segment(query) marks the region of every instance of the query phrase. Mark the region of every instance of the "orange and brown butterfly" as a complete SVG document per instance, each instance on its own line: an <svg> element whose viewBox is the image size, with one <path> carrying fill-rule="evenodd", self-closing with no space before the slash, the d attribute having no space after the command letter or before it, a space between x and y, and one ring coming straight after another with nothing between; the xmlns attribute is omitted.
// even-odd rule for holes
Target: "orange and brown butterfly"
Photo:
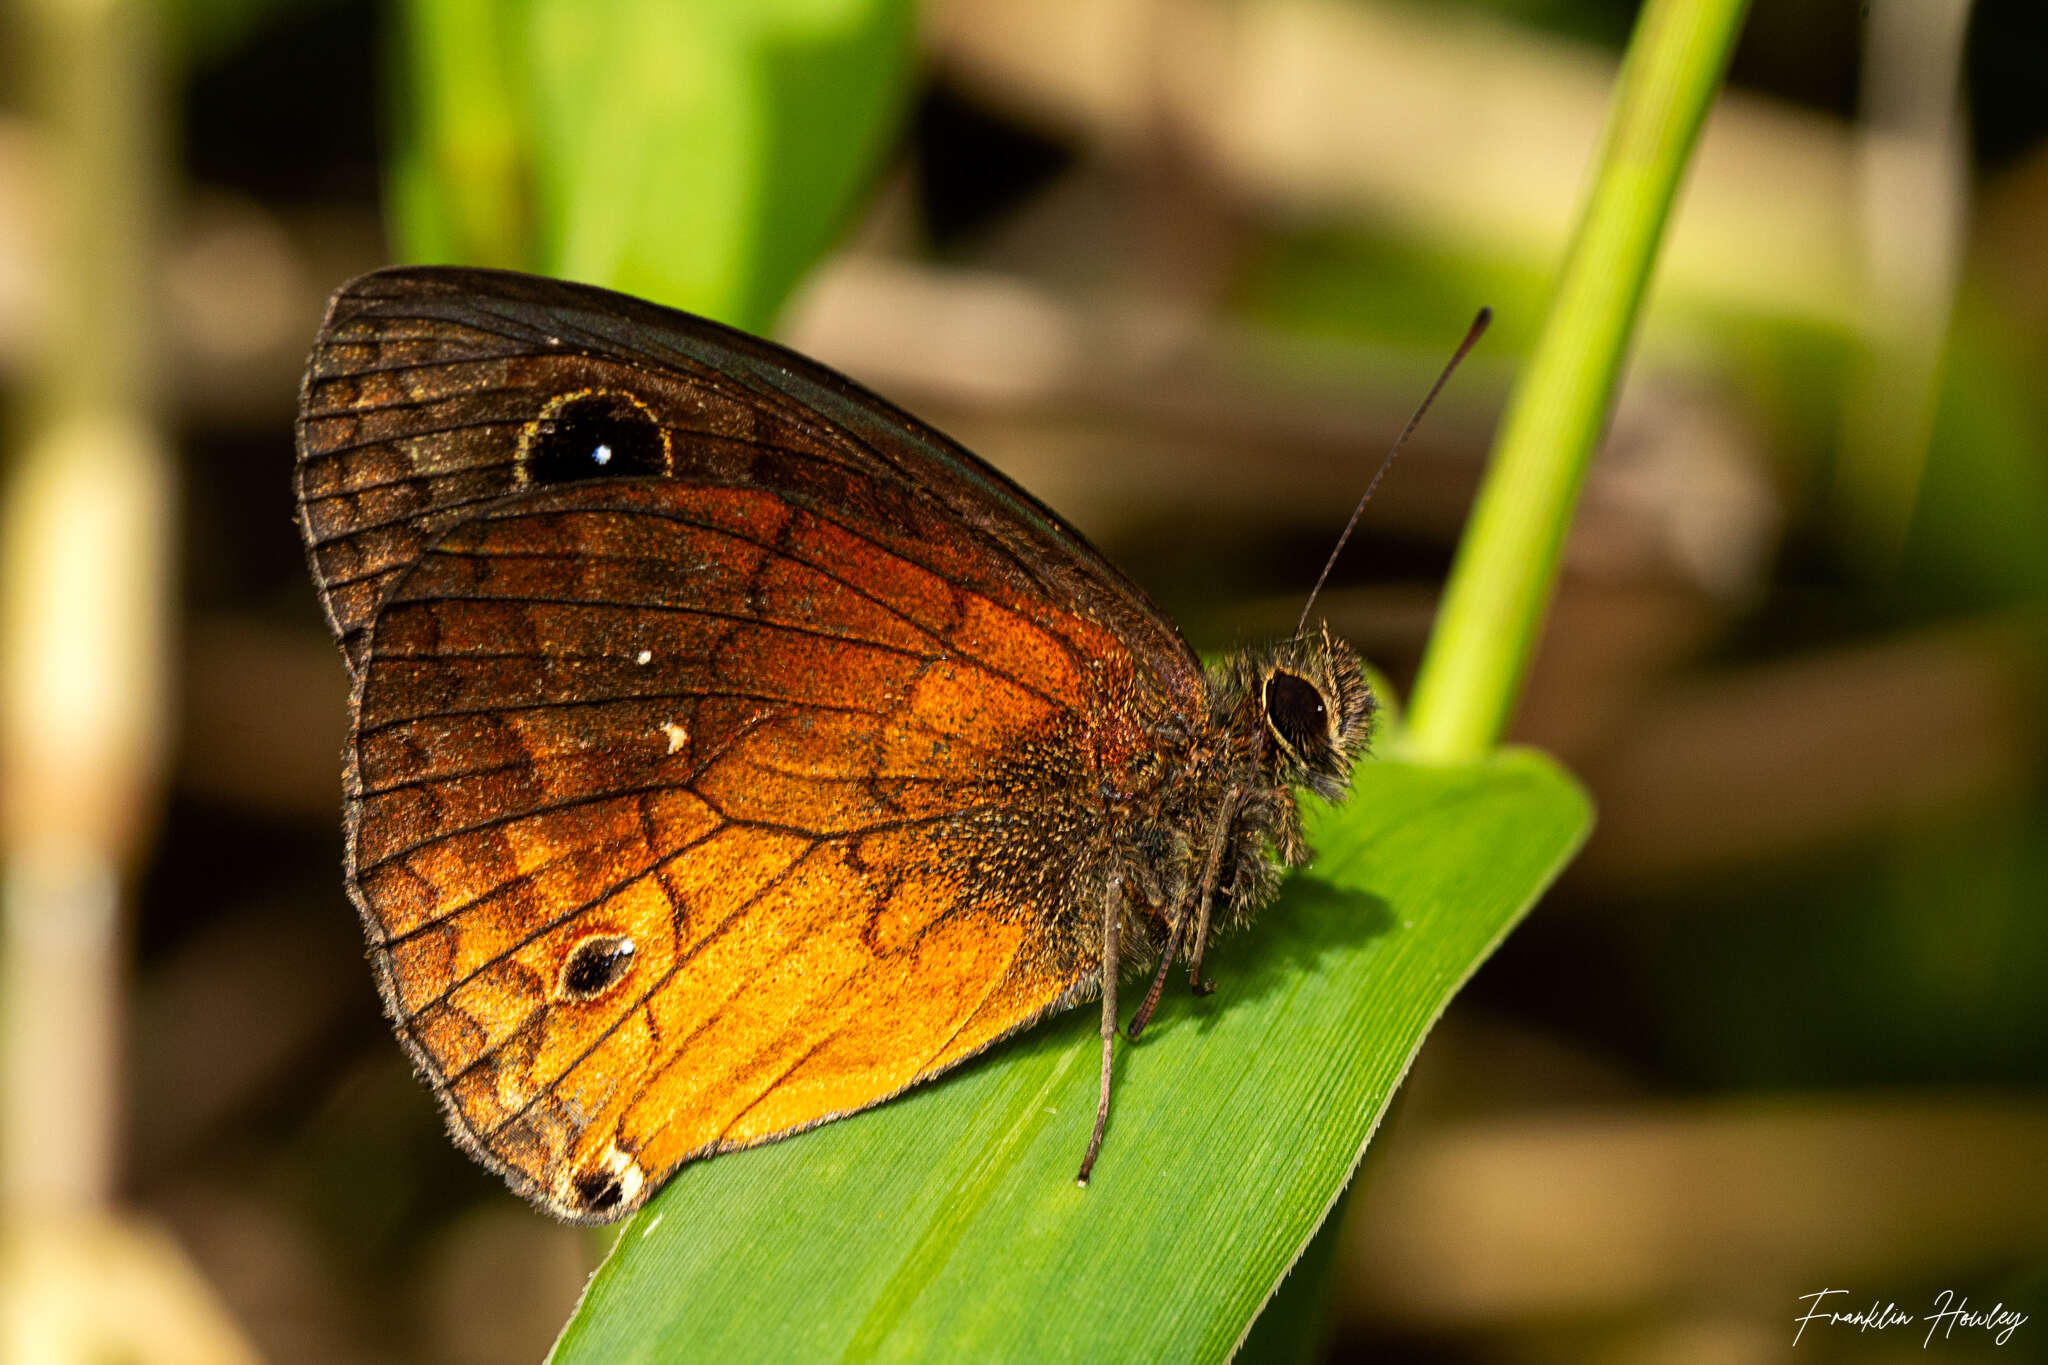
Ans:
<svg viewBox="0 0 2048 1365"><path fill-rule="evenodd" d="M1243 923L1305 855L1295 790L1342 795L1373 712L1356 654L1319 628L1205 671L1172 622L1063 520L954 442L823 366L720 325L595 288L494 271L418 268L365 275L335 294L307 366L298 418L297 508L315 579L352 680L353 725L345 764L347 875L396 1032L440 1098L456 1140L551 1215L604 1222L638 1207L683 1162L777 1138L868 1107L947 1070L1056 1009L1101 999L1102 1088L1081 1174L1084 1183L1108 1113L1119 978L1157 964L1129 1034L1141 1031L1173 961L1187 960L1196 990L1211 929Z"/></svg>

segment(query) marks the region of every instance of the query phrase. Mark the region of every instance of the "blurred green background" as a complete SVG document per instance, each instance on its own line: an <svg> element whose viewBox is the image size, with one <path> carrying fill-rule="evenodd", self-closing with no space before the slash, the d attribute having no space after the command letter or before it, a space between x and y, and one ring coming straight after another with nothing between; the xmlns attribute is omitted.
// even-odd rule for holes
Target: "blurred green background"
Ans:
<svg viewBox="0 0 2048 1365"><path fill-rule="evenodd" d="M1506 386L1539 321L1635 7L1617 0L931 0L776 0L776 4L206 0L159 6L19 0L0 13L0 454L7 482L0 561L0 791L9 879L0 1160L12 1231L0 1283L15 1309L74 1293L156 1343L134 1358L441 1363L538 1359L576 1298L593 1244L534 1215L454 1151L380 1018L338 868L345 683L306 582L287 494L296 378L328 290L395 258L504 264L603 281L776 335L895 398L1012 474L1094 537L1210 651L1287 629L1352 499L1479 303L1498 321L1378 495L1323 604L1398 687L1411 675ZM2048 10L2029 0L1758 0L1680 208L1608 443L1594 469L1515 737L1552 750L1594 789L1602 821L1578 866L1469 987L1429 1045L1331 1243L1337 1291L1308 1334L1327 1360L1741 1362L1788 1358L1801 1297L1830 1287L1922 1314L1943 1288L2033 1314L2008 1343L1808 1328L1799 1359L2048 1358ZM38 930L21 908L45 892L91 932Z"/></svg>

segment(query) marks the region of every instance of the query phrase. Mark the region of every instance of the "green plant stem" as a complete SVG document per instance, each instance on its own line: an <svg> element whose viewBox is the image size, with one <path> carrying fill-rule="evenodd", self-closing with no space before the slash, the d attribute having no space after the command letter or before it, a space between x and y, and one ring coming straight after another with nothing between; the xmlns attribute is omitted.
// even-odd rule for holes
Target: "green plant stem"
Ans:
<svg viewBox="0 0 2048 1365"><path fill-rule="evenodd" d="M1593 451L1607 420L1623 362L1674 197L1739 30L1748 0L1651 0L1642 13L1622 66L1597 170L1536 347L1509 403L1490 468L1468 524L1413 694L1406 757L1453 763L1479 758L1498 742L1512 713L1554 584L1566 532Z"/></svg>

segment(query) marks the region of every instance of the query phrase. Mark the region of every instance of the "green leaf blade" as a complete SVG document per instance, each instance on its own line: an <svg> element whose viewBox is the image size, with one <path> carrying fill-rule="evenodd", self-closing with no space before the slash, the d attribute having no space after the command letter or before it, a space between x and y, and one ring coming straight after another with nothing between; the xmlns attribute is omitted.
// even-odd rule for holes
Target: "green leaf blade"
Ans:
<svg viewBox="0 0 2048 1365"><path fill-rule="evenodd" d="M555 1349L556 1362L795 1359L1226 1358L1342 1189L1431 1023L1582 842L1592 819L1584 793L1543 756L1512 750L1471 766L1367 763L1347 806L1309 814L1319 858L1250 932L1223 941L1210 958L1217 994L1195 1001L1179 983L1140 1045L1121 1044L1110 1133L1090 1188L1072 1181L1092 1121L1097 1061L1096 1012L1083 1008L1045 1023L934 1084L798 1138L687 1167L622 1233Z"/></svg>
<svg viewBox="0 0 2048 1365"><path fill-rule="evenodd" d="M915 7L906 0L733 0L677 6L664 0L526 0L502 6L471 0L405 0L400 9L402 86L391 182L394 238L406 259L505 266L596 283L684 308L757 332L766 331L789 292L850 219L880 167L915 89Z"/></svg>

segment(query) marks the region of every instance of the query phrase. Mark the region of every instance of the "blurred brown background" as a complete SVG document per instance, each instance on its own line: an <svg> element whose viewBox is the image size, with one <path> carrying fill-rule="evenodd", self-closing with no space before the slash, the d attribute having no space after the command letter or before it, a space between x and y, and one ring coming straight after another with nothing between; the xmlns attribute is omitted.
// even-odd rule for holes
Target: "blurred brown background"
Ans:
<svg viewBox="0 0 2048 1365"><path fill-rule="evenodd" d="M1348 1209L1325 1353L1332 1360L1705 1362L2048 1358L2048 616L2048 12L2034 0L1758 0L1674 226L1634 365L1568 549L1567 573L1515 733L1556 753L1595 790L1601 825L1566 880L1469 987L1430 1043ZM0 132L0 648L7 952L0 988L7 1320L17 1349L68 1311L109 1319L130 1359L447 1363L539 1359L574 1300L598 1244L537 1217L453 1149L380 1018L338 866L345 684L300 561L288 486L296 379L327 291L391 257L381 218L392 89L392 16L354 0L194 0L170 6L19 0L5 14ZM1634 7L1623 0L933 0L901 129L856 218L783 313L778 335L909 406L1018 478L1096 539L1209 650L1286 629L1362 482L1480 302L1500 319L1375 500L1325 599L1329 615L1398 685L1413 669L1505 389L1539 322ZM2008 1343L1813 1329L1793 1348L1799 1297L1828 1287L1925 1313L1943 1288L2033 1314Z"/></svg>

